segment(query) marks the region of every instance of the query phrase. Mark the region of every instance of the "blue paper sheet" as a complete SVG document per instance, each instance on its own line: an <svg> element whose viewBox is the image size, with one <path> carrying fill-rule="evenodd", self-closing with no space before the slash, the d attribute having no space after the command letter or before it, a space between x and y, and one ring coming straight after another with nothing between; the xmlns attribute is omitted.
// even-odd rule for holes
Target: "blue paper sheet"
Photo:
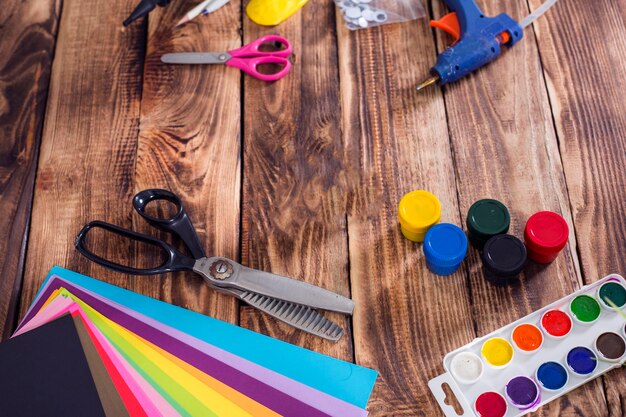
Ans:
<svg viewBox="0 0 626 417"><path fill-rule="evenodd" d="M46 283L51 275L57 275L84 288L97 293L107 298L191 335L199 339L326 393L362 408L366 406L377 376L376 371L311 351L201 314L132 292L116 286L58 267L53 267L46 279Z"/></svg>

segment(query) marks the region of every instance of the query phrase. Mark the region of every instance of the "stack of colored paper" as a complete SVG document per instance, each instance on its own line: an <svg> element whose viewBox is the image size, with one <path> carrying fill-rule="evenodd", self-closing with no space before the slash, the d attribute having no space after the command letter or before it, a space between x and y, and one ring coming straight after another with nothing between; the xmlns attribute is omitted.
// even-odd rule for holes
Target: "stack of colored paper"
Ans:
<svg viewBox="0 0 626 417"><path fill-rule="evenodd" d="M367 415L365 408L377 375L376 371L308 350L63 269L55 266L50 273L12 339L0 345L0 391L4 397L1 408L13 417L24 416L112 416L275 417L363 417Z"/></svg>

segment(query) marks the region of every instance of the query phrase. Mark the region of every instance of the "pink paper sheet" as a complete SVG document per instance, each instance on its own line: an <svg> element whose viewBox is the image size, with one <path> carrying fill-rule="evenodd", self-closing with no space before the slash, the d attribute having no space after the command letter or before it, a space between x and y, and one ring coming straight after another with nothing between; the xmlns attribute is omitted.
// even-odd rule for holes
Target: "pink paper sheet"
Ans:
<svg viewBox="0 0 626 417"><path fill-rule="evenodd" d="M180 417L182 416L135 370L112 345L108 340L90 320L77 303L68 298L58 296L34 316L32 320L22 326L13 336L13 337L38 327L66 313L73 313L78 312L83 320L98 340L114 365L118 370L141 405L147 415L158 417Z"/></svg>

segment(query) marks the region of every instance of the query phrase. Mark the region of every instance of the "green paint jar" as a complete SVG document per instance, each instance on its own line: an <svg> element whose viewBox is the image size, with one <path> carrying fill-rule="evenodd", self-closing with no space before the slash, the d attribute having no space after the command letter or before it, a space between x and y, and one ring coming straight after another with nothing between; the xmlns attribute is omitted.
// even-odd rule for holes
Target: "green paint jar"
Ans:
<svg viewBox="0 0 626 417"><path fill-rule="evenodd" d="M473 203L468 212L466 222L468 233L468 238L471 244L477 249L482 250L486 242L492 237L498 235L507 233L510 225L510 215L508 209L499 201L492 199L483 199Z"/></svg>
<svg viewBox="0 0 626 417"><path fill-rule="evenodd" d="M574 318L578 323L585 324L592 324L599 318L601 311L600 305L596 299L588 295L579 295L572 300L570 304L570 310Z"/></svg>

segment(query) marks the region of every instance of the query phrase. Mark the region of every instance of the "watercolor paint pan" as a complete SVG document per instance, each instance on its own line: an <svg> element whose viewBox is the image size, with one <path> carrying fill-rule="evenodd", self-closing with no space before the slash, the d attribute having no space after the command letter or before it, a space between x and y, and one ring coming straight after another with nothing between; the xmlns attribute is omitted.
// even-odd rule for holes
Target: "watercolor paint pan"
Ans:
<svg viewBox="0 0 626 417"><path fill-rule="evenodd" d="M519 417L533 411L607 372L626 363L626 319L598 297L610 294L613 301L621 301L622 288L626 289L626 280L618 275L612 274L491 333L447 354L443 361L445 373L429 381L429 386L446 417L468 416L501 417ZM459 415L453 407L454 401L447 397L446 391L451 391L463 411ZM537 340L537 330L522 325L535 326L541 333L541 340ZM626 314L626 304L617 307ZM522 339L525 334L533 339ZM443 390L446 384L451 390Z"/></svg>

